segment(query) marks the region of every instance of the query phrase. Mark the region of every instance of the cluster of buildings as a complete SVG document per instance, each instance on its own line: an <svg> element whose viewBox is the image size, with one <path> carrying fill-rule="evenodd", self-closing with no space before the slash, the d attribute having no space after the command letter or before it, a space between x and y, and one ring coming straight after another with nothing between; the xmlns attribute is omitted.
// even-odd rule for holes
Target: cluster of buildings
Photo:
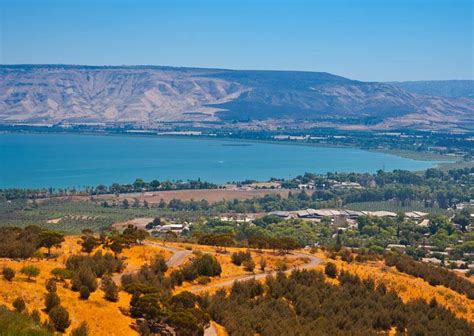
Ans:
<svg viewBox="0 0 474 336"><path fill-rule="evenodd" d="M284 218L299 218L318 221L326 217L335 222L343 220L354 220L361 216L367 216L395 218L397 217L397 213L388 211L358 211L346 209L310 209L291 211L277 211L271 212L268 214ZM404 214L405 218L413 220L421 226L428 226L429 222L427 218L428 213L417 211L411 211Z"/></svg>

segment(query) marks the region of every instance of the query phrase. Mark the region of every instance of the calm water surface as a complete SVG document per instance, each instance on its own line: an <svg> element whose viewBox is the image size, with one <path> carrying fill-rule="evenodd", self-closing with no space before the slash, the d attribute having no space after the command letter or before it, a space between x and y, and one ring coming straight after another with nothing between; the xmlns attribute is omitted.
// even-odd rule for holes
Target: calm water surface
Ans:
<svg viewBox="0 0 474 336"><path fill-rule="evenodd" d="M273 144L233 142L217 140L204 140L134 137L43 134L0 134L0 188L23 187L74 187L95 186L100 184L131 183L138 177L148 181L155 179L201 179L218 183L248 179L266 180L272 177L286 178L309 172L374 172L380 169L391 170L395 169L420 170L434 166L436 162L418 161L381 153L375 153L357 149L315 147Z"/></svg>

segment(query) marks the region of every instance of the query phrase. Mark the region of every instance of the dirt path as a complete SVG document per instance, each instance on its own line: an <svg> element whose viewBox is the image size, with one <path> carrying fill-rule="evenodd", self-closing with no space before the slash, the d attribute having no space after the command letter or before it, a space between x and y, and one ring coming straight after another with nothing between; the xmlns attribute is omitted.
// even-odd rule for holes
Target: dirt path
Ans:
<svg viewBox="0 0 474 336"><path fill-rule="evenodd" d="M201 286L194 288L187 289L193 293L197 293L212 289L232 286L234 282L239 281L244 281L253 279L258 280L262 279L270 275L274 275L278 272L274 271L272 272L267 272L259 274L248 275L244 275L236 278L224 281L216 284L210 285ZM322 263L324 260L320 258L313 255L299 252L297 252L292 255L298 258L306 258L310 260L305 264L293 267L287 270L285 273L289 273L294 270L299 269L307 269L315 267Z"/></svg>
<svg viewBox="0 0 474 336"><path fill-rule="evenodd" d="M207 327L204 331L204 336L217 336L217 331L212 323L211 323L208 328Z"/></svg>
<svg viewBox="0 0 474 336"><path fill-rule="evenodd" d="M186 257L192 253L192 251L190 250L181 249L168 246L165 246L161 243L150 241L145 241L144 243L145 245L158 247L165 250L172 252L173 254L170 258L166 263L168 267L174 267L179 266L185 261Z"/></svg>
<svg viewBox="0 0 474 336"><path fill-rule="evenodd" d="M166 263L168 267L174 267L179 266L185 261L187 256L193 251L180 249L168 246L164 246L163 244L157 242L149 241L145 241L143 244L145 245L157 247L161 249L169 251L173 253L171 257L167 261ZM136 268L130 269L130 268L125 272L117 274L112 277L113 281L117 284L120 284L123 275L135 273L138 269L138 267L134 267Z"/></svg>

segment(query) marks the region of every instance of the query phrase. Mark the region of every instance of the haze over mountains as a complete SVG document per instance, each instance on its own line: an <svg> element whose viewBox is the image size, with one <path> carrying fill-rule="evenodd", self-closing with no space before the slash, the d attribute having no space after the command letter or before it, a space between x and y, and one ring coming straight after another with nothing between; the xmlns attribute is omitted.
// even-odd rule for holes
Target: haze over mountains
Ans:
<svg viewBox="0 0 474 336"><path fill-rule="evenodd" d="M281 122L299 124L306 122L330 124L334 125L349 124L353 127L376 128L474 129L474 81L450 81L387 83L357 81L322 72L272 71L257 71L137 66L100 67L53 65L1 65L0 70L0 123L54 124L59 123L132 123L138 126L153 126L163 122L177 121L227 123L246 123L261 122L277 124Z"/></svg>

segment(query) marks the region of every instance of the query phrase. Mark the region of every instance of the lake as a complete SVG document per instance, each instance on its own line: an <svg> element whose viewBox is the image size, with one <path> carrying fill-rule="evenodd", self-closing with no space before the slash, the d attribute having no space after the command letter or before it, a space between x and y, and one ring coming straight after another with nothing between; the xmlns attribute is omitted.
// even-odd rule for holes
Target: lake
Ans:
<svg viewBox="0 0 474 336"><path fill-rule="evenodd" d="M421 170L434 166L438 162L414 160L387 154L371 152L358 149L301 146L288 144L274 144L250 142L237 142L218 140L164 138L152 137L104 136L64 134L0 134L0 188L76 187L93 186L101 184L109 185L115 182L122 183L132 183L137 177L147 181L154 180L198 179L219 183L249 179L267 180L271 177L285 178L292 177L308 172L322 173L329 172L374 172L380 169L390 171L394 169Z"/></svg>

